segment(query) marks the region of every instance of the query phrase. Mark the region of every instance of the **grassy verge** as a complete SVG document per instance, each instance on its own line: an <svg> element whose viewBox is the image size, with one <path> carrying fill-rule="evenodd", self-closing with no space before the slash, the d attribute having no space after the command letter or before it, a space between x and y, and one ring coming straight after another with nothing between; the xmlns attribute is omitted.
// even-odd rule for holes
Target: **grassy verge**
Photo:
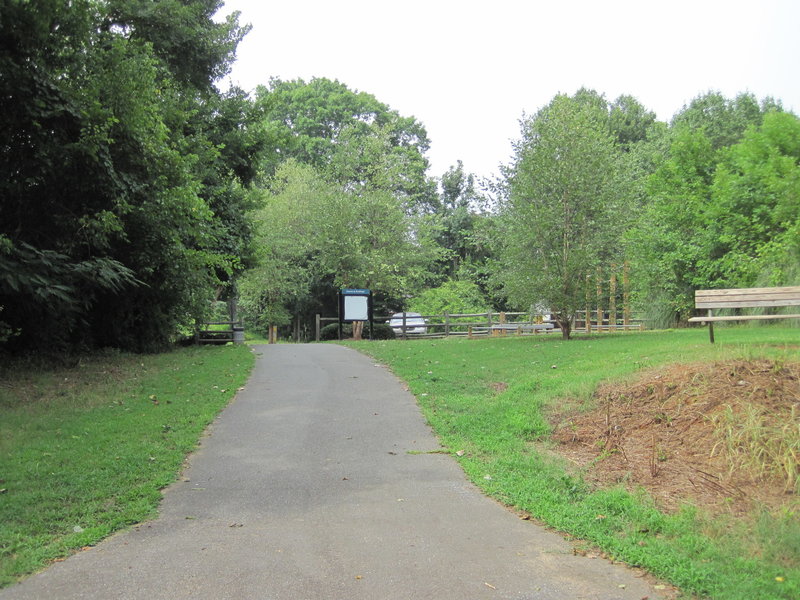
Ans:
<svg viewBox="0 0 800 600"><path fill-rule="evenodd" d="M269 340L259 333L255 332L256 331L245 330L245 343L250 345L267 344L269 343Z"/></svg>
<svg viewBox="0 0 800 600"><path fill-rule="evenodd" d="M84 546L90 545L115 531L154 515L161 496L160 490L175 480L187 453L194 449L202 432L246 380L255 359L246 346L192 347L166 354L146 356L111 354L84 359L75 368L50 370L17 368L0 381L0 587Z"/></svg>
<svg viewBox="0 0 800 600"><path fill-rule="evenodd" d="M545 450L549 429L545 416L546 409L560 402L589 402L598 382L632 377L642 369L673 363L764 357L800 361L800 330L774 327L719 328L716 345L709 344L706 329L593 336L566 342L554 337L507 338L475 340L455 339L349 343L390 366L409 386L443 444L455 453L470 479L492 496L564 532L595 545L613 557L644 568L693 595L727 600L800 598L800 513L791 511L778 515L763 514L745 524L722 515L705 515L689 505L674 515L660 512L644 492L629 493L622 487L594 491Z"/></svg>

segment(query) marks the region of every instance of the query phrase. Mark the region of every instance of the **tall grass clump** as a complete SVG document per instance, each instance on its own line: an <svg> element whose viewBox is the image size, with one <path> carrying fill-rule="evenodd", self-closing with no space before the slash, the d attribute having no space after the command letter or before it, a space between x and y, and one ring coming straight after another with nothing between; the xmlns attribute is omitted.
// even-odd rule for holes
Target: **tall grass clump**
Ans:
<svg viewBox="0 0 800 600"><path fill-rule="evenodd" d="M783 422L776 422L772 414L762 407L742 403L737 405L727 404L723 410L712 418L716 432L720 439L714 450L723 453L728 460L731 472L741 468L755 473L764 479L772 477L781 479L784 483L787 493L800 493L800 402L790 406Z"/></svg>

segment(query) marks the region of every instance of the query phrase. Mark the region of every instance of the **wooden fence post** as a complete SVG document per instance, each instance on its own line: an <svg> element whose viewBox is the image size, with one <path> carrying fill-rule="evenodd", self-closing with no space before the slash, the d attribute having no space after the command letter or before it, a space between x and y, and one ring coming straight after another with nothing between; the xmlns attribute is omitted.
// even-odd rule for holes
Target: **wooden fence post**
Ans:
<svg viewBox="0 0 800 600"><path fill-rule="evenodd" d="M587 334L590 334L592 329L591 322L590 294L590 286L591 278L588 273L586 276L586 300L585 321L585 325Z"/></svg>
<svg viewBox="0 0 800 600"><path fill-rule="evenodd" d="M630 266L628 261L625 261L623 265L623 324L626 330L630 323L630 282L629 278Z"/></svg>
<svg viewBox="0 0 800 600"><path fill-rule="evenodd" d="M598 332L602 332L603 328L603 321L602 298L602 285L601 272L598 267L596 276L597 296L597 326Z"/></svg>
<svg viewBox="0 0 800 600"><path fill-rule="evenodd" d="M445 337L449 337L450 333L450 318L449 313L445 312L444 314L445 330L444 328L445 333Z"/></svg>
<svg viewBox="0 0 800 600"><path fill-rule="evenodd" d="M617 323L616 300L617 279L616 276L616 264L611 264L611 275L609 285L609 331L615 330Z"/></svg>
<svg viewBox="0 0 800 600"><path fill-rule="evenodd" d="M316 313L315 318L315 341L319 342L320 341L321 333L321 315Z"/></svg>

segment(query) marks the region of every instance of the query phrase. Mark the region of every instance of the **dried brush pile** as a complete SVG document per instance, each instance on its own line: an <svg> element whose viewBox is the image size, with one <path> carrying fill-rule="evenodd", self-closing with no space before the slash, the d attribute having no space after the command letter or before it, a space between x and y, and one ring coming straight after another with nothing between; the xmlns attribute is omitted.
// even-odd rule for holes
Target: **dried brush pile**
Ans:
<svg viewBox="0 0 800 600"><path fill-rule="evenodd" d="M606 485L622 482L632 488L643 486L663 509L674 510L684 501L714 509L726 507L734 513L745 513L756 507L800 509L800 364L758 360L675 366L647 373L634 383L601 386L595 394L594 408L588 412L554 416L556 451L574 462L584 472L586 480Z"/></svg>

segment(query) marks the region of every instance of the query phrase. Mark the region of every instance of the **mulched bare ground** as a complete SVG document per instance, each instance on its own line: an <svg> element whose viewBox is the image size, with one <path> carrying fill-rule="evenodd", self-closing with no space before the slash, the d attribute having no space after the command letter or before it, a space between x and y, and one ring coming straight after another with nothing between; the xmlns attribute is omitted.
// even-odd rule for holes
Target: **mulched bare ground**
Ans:
<svg viewBox="0 0 800 600"><path fill-rule="evenodd" d="M645 487L662 510L673 511L686 502L711 511L729 511L735 515L747 514L757 507L800 509L796 477L787 476L786 471L800 466L788 466L789 457L800 462L800 363L778 363L766 360L673 366L648 372L632 383L601 386L595 394L595 408L590 411L553 414L555 451L568 459L582 471L586 480L602 487L622 483L631 488ZM767 450L753 442L732 442L730 436L752 431L764 431L767 439L787 438L797 445L785 450L783 463L753 467L743 464L756 453L766 454ZM745 415L750 415L749 425L745 424Z"/></svg>

